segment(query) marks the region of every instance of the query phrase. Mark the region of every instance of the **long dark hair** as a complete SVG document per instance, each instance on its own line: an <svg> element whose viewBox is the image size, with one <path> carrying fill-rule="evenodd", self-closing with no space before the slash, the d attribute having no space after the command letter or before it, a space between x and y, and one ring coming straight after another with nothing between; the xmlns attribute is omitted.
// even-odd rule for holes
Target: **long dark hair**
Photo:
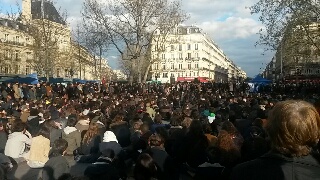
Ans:
<svg viewBox="0 0 320 180"><path fill-rule="evenodd" d="M64 139L59 139L55 140L52 146L52 148L50 152L49 158L55 157L61 155L63 155L64 151L66 150L68 146L68 142Z"/></svg>

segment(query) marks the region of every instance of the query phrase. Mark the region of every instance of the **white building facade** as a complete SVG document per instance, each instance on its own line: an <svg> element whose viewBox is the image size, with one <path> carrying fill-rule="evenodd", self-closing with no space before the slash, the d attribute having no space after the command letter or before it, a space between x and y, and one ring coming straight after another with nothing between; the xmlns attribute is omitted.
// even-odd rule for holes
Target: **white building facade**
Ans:
<svg viewBox="0 0 320 180"><path fill-rule="evenodd" d="M171 32L166 38L165 43L161 44L163 51L159 52L157 45L153 42L151 60L153 61L151 73L152 80L160 81L163 83L168 83L174 81L193 81L196 77L202 82L212 81L215 82L224 82L237 81L246 78L246 73L233 63L214 42L206 34L201 31L201 29L195 26L179 26ZM161 36L160 30L154 36Z"/></svg>

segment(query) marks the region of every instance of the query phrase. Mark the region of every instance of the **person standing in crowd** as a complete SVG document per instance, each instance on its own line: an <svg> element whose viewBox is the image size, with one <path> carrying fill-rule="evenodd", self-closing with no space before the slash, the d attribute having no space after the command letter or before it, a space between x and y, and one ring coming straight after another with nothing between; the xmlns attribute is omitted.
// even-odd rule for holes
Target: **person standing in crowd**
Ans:
<svg viewBox="0 0 320 180"><path fill-rule="evenodd" d="M320 169L319 156L313 152L313 148L318 142L320 138L320 118L316 109L310 104L304 101L294 100L289 100L277 103L270 113L266 127L267 132L271 141L272 149L270 152L257 159L239 165L234 168L232 175L232 179L242 180L243 179L260 179L264 180L285 179L299 179L303 180L312 179L319 179L320 175Z"/></svg>

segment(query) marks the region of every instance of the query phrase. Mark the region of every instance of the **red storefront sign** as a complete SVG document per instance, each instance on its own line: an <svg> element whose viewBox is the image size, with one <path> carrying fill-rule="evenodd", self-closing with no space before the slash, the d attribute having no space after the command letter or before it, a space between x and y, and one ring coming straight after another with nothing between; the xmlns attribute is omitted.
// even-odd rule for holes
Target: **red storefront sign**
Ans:
<svg viewBox="0 0 320 180"><path fill-rule="evenodd" d="M192 82L197 78L195 77L178 77L177 80L179 82ZM197 77L198 80L202 83L207 83L208 81L206 77Z"/></svg>

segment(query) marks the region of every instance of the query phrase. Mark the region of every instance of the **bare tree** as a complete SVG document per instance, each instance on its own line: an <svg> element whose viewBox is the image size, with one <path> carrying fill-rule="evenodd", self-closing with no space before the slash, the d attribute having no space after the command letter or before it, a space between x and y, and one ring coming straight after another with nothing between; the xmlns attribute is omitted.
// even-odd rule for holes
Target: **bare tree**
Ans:
<svg viewBox="0 0 320 180"><path fill-rule="evenodd" d="M259 19L265 27L265 28L260 29L259 34L260 34L260 38L257 44L264 45L266 48L266 50L276 50L281 44L283 39L286 38L292 37L293 34L298 35L304 36L303 41L298 40L303 44L310 44L315 48L319 50L320 46L318 38L320 34L319 32L319 28L315 28L314 25L318 23L320 11L320 1L316 0L259 0L257 3L250 7L252 14L258 14L260 15ZM297 38L297 36L293 37Z"/></svg>
<svg viewBox="0 0 320 180"><path fill-rule="evenodd" d="M159 1L149 0L115 0L104 2L96 0L85 0L83 14L84 22L102 31L111 43L120 54L122 60L127 61L140 61L140 63L132 63L132 68L136 64L146 64L141 62L148 62L148 66L143 71L139 71L138 80L139 82L142 78L142 74L148 73L152 62L149 60L145 60L146 56L150 49L151 44L154 40L154 32L159 29L165 31L167 29L171 29L185 20L186 16L181 10L181 4L177 1L163 0ZM133 79L133 74L130 74L129 79L132 84Z"/></svg>

